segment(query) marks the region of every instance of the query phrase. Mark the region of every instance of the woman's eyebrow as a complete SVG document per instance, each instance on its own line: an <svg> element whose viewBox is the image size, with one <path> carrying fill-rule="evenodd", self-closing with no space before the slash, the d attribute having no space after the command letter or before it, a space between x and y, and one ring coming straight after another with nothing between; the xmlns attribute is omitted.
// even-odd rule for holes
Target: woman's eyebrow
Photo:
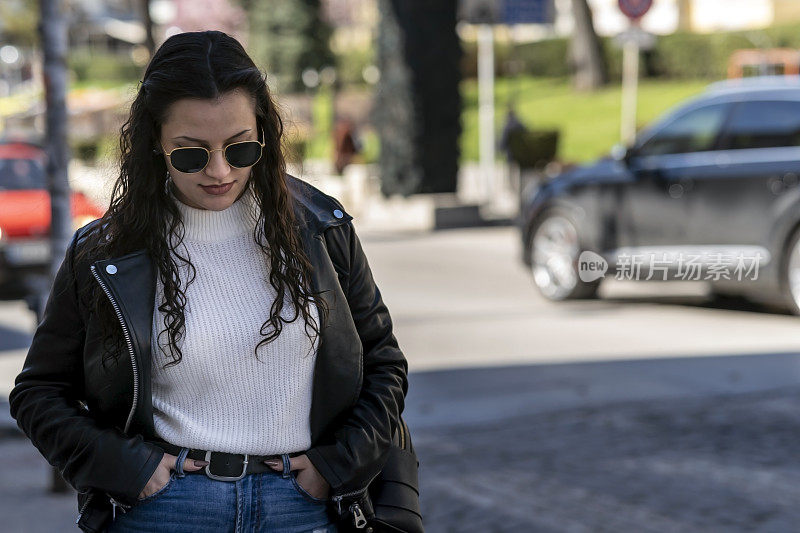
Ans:
<svg viewBox="0 0 800 533"><path fill-rule="evenodd" d="M180 136L172 139L172 140L183 139L207 145L207 142L203 140L189 137L187 136ZM251 129L246 129L226 139L226 142L234 139L238 137L247 132L251 131Z"/></svg>

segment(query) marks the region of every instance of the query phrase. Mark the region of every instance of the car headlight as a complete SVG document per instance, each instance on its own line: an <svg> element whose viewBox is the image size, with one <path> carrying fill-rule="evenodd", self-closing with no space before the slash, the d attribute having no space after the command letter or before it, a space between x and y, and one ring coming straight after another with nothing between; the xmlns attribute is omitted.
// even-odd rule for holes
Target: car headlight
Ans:
<svg viewBox="0 0 800 533"><path fill-rule="evenodd" d="M93 221L98 218L90 215L81 215L83 216L73 217L73 232L80 228Z"/></svg>

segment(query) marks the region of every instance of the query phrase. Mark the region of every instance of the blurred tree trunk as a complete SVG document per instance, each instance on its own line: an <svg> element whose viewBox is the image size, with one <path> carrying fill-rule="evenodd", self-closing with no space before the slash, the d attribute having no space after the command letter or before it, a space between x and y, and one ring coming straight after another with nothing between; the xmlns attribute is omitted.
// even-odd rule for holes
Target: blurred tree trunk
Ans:
<svg viewBox="0 0 800 533"><path fill-rule="evenodd" d="M691 31L692 26L691 19L692 21L691 10L691 0L678 0L678 29L681 31Z"/></svg>
<svg viewBox="0 0 800 533"><path fill-rule="evenodd" d="M378 6L380 16L376 41L376 55L380 76L375 92L371 118L380 139L380 160L381 192L387 197L393 194L452 193L456 191L460 145L462 100L459 91L462 51L456 28L457 3L453 0L380 0Z"/></svg>
<svg viewBox="0 0 800 533"><path fill-rule="evenodd" d="M571 0L574 28L570 46L570 57L574 72L573 85L578 90L593 90L602 86L608 82L608 74L601 43L594 29L592 13L587 0Z"/></svg>
<svg viewBox="0 0 800 533"><path fill-rule="evenodd" d="M422 182L423 172L415 147L414 140L420 136L420 126L415 117L413 95L412 72L407 64L404 51L405 37L393 5L392 0L379 0L378 5L379 18L376 39L376 58L381 74L375 90L375 102L372 108L371 119L380 138L380 148L379 162L382 194L387 197L399 193L407 196L418 191Z"/></svg>
<svg viewBox="0 0 800 533"><path fill-rule="evenodd" d="M155 52L155 42L153 32L153 24L149 9L150 4L150 0L140 0L140 8L142 19L146 34L146 40L145 44L148 50L150 59L152 58Z"/></svg>
<svg viewBox="0 0 800 533"><path fill-rule="evenodd" d="M70 191L67 170L68 159L66 94L67 90L67 25L64 13L63 0L39 0L40 11L39 32L44 57L43 62L46 108L46 123L45 146L47 157L47 173L51 204L51 226L50 230L51 252L50 287L66 251L71 235ZM67 486L60 474L54 469L51 490L55 492L67 491ZM46 294L40 294L38 310L41 315Z"/></svg>

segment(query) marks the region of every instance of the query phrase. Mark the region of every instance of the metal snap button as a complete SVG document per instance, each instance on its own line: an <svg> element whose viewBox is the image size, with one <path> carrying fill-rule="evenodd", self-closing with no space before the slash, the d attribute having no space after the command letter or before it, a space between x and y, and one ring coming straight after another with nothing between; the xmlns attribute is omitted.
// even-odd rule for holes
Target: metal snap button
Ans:
<svg viewBox="0 0 800 533"><path fill-rule="evenodd" d="M117 268L115 265L111 264L110 264L106 266L106 271L108 274L112 274L112 275L117 273Z"/></svg>
<svg viewBox="0 0 800 533"><path fill-rule="evenodd" d="M341 210L337 209L333 211L334 216L337 218L341 218L343 217L343 213Z"/></svg>

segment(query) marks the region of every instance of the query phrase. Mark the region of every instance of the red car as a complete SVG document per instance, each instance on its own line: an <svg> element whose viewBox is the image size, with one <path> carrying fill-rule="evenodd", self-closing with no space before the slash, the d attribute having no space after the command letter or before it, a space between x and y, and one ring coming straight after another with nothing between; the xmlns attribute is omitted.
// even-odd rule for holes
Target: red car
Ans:
<svg viewBox="0 0 800 533"><path fill-rule="evenodd" d="M35 295L43 280L47 280L50 258L49 234L51 215L50 200L45 169L46 154L40 146L24 141L0 141L0 298L29 298ZM103 215L103 211L95 205L82 193L74 191L71 195L71 210L75 229Z"/></svg>

